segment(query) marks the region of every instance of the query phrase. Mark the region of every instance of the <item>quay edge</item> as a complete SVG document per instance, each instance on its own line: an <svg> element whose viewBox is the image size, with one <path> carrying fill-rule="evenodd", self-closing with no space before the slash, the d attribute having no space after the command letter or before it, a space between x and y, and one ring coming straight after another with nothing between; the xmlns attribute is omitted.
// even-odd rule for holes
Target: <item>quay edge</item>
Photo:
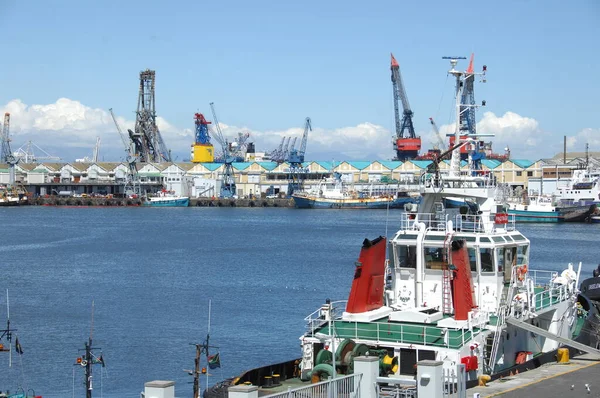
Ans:
<svg viewBox="0 0 600 398"><path fill-rule="evenodd" d="M142 199L118 198L88 198L68 197L68 198L53 196L48 197L40 197L30 200L22 205L49 206L64 206L87 207L94 207L98 206L103 207L142 206ZM248 199L190 198L189 207L270 207L293 208L295 202L291 199L260 199L262 198Z"/></svg>

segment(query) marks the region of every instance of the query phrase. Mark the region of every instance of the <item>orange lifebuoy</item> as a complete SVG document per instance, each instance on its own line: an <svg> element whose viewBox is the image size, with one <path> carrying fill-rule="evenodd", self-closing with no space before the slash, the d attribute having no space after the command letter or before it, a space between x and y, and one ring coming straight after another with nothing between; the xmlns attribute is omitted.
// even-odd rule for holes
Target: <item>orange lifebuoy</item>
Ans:
<svg viewBox="0 0 600 398"><path fill-rule="evenodd" d="M519 281L523 281L525 278L525 274L527 273L528 269L527 270L527 265L523 265L517 268L517 277Z"/></svg>

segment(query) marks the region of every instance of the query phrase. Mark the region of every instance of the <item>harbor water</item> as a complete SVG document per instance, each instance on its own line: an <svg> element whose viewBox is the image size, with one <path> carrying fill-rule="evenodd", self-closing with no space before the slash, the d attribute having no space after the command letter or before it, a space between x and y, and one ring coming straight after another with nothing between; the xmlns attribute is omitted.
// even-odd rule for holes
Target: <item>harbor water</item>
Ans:
<svg viewBox="0 0 600 398"><path fill-rule="evenodd" d="M50 398L84 396L83 367L74 364L90 334L92 306L94 301L93 340L96 354L102 353L107 367L94 366L94 397L118 398L139 397L145 382L158 379L176 381L176 397L192 397L191 377L182 370L194 368L195 347L190 343L200 343L206 338L208 323L208 302L212 301L210 343L219 347L222 367L209 371L211 384L250 368L300 357L299 337L304 331L303 319L329 298L333 300L347 299L355 265L363 239L394 233L400 220L400 210L302 210L286 208L101 208L18 207L0 209L2 282L0 286L0 325L4 325L7 314L5 289L9 290L11 327L15 329L23 350L20 356L13 351L10 369L8 352L0 352L0 390L14 392L19 388ZM582 277L588 277L600 261L600 224L522 224L518 227L532 242L530 269L562 270L568 262L583 262ZM207 379L201 378L203 389Z"/></svg>

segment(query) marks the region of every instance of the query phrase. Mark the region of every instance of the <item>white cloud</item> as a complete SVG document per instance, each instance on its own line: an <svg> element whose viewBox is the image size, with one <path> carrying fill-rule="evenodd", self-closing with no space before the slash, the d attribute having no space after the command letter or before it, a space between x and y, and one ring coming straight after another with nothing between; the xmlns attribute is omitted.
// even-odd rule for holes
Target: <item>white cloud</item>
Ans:
<svg viewBox="0 0 600 398"><path fill-rule="evenodd" d="M97 137L101 138L100 154L103 159L117 161L124 157L124 149L108 110L89 107L75 100L60 98L54 103L42 105L28 105L17 99L0 107L0 112L11 112L11 127L12 149L15 150L30 140L50 154L62 157L64 162L85 156L91 156ZM366 122L355 126L332 129L314 128L309 134L307 149L307 158L316 160L345 159L353 160L388 159L393 156L391 132L383 127ZM283 136L297 137L296 147L300 146L304 125L278 131L259 131L243 127L238 127L220 123L221 129L225 137L236 137L239 132L248 132L258 151L270 151L278 147ZM194 138L194 130L190 128L179 128L159 115L157 123L165 142L177 159L181 160L189 158L190 146ZM135 121L117 116L118 123L125 134L134 127ZM218 148L218 144L213 137L213 144Z"/></svg>
<svg viewBox="0 0 600 398"><path fill-rule="evenodd" d="M581 152L585 150L585 145L589 144L591 150L597 150L597 148L600 148L600 128L584 128L575 135L567 138L567 147L572 150L579 151Z"/></svg>
<svg viewBox="0 0 600 398"><path fill-rule="evenodd" d="M61 156L65 162L91 155L97 137L101 138L100 156L107 161L123 160L124 149L108 110L89 107L75 100L60 98L55 103L43 105L28 105L17 99L0 107L0 112L11 112L11 134L13 151L31 141L54 156ZM365 122L354 126L326 129L315 126L309 134L306 156L312 160L358 160L391 159L394 155L392 140L393 132L381 125ZM493 142L495 151L502 153L505 146L510 146L514 156L535 159L554 154L541 152L538 144L549 139L548 134L543 132L537 120L509 112L501 116L486 111L477 126L479 133L492 133L496 136L484 140ZM278 147L283 137L297 137L295 147L299 147L304 127L302 123L289 129L273 131L259 131L244 127L231 126L221 122L220 126L225 137L236 137L239 132L249 132L258 152L268 152ZM194 138L194 128L180 128L162 117L157 117L157 123L166 144L172 151L174 158L179 161L189 158L190 146ZM591 147L600 147L600 129L586 128L568 139L570 149L587 141ZM438 142L432 128L418 134L422 137L423 153ZM134 120L116 116L124 133L134 128ZM439 126L444 142L448 141L446 134L454 131L454 125ZM213 137L213 143L217 149L218 144Z"/></svg>

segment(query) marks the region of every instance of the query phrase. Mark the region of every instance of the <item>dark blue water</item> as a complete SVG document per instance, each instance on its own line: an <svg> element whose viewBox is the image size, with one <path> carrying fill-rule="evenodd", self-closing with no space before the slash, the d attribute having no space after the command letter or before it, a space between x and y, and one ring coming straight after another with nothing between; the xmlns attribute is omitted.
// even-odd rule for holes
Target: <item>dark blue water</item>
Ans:
<svg viewBox="0 0 600 398"><path fill-rule="evenodd" d="M84 396L82 367L73 365L90 333L91 309L94 300L94 346L101 348L107 368L94 367L94 397L139 397L145 382L158 379L176 381L176 396L192 397L190 378L182 369L192 369L195 350L189 343L201 343L207 334L208 302L212 300L211 343L220 347L222 368L212 371L211 383L256 366L300 357L299 337L304 329L303 318L329 298L346 300L362 240L386 234L386 210L341 211L270 208L184 208L162 209L140 208L74 208L24 207L0 209L0 259L2 279L0 286L0 326L6 317L5 289L9 289L11 325L15 328L25 354L19 357L13 352L13 367L8 369L8 353L0 353L0 389L31 388L45 397ZM523 225L519 228L532 240L531 267L561 270L569 262L584 261L583 274L587 276L600 260L600 224L558 224L554 225ZM391 211L388 220L389 235L396 229L400 212Z"/></svg>

